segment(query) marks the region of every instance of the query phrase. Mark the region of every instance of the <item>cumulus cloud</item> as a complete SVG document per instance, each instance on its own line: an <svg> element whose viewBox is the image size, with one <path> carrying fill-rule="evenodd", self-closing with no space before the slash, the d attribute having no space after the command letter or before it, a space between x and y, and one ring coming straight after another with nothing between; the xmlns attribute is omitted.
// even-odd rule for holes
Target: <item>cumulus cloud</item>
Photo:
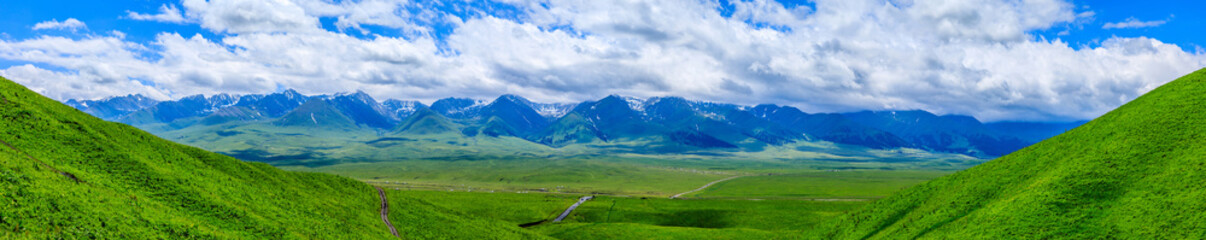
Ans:
<svg viewBox="0 0 1206 240"><path fill-rule="evenodd" d="M1114 29L1137 28L1141 28L1156 27L1165 24L1169 20L1164 20L1142 21L1134 17L1130 17L1125 20L1121 22L1107 23L1103 25L1103 29Z"/></svg>
<svg viewBox="0 0 1206 240"><path fill-rule="evenodd" d="M43 69L29 64L10 67L5 69L0 69L0 75L21 84L34 91L49 97L57 99L90 99L99 96L113 96L129 94L141 94L160 99L166 99L169 97L150 87L133 80L126 80L118 82L101 83L106 82L101 77L87 73L80 73L60 72Z"/></svg>
<svg viewBox="0 0 1206 240"><path fill-rule="evenodd" d="M87 28L85 23L74 18L69 18L63 21L52 20L38 23L33 26L32 29L35 30L58 29L62 29L75 31L82 28Z"/></svg>
<svg viewBox="0 0 1206 240"><path fill-rule="evenodd" d="M127 11L127 18L136 20L151 21L174 23L183 23L187 21L184 17L179 9L177 9L175 5L171 5L163 4L159 9L159 13L155 14L146 14L129 11Z"/></svg>
<svg viewBox="0 0 1206 240"><path fill-rule="evenodd" d="M198 19L202 27L217 32L233 33L237 34L242 33L271 32L277 33L292 32L311 32L318 31L319 23L317 17L307 14L303 8L293 1L282 0L183 0L182 5L186 8L188 17Z"/></svg>
<svg viewBox="0 0 1206 240"><path fill-rule="evenodd" d="M510 92L542 101L577 101L595 99L614 93L642 97L670 95L743 104L776 103L800 107L811 113L871 109L921 109L947 114L969 114L986 121L1087 119L1098 116L1178 76L1206 66L1206 56L1151 38L1110 38L1098 46L1073 48L1063 41L1035 38L1031 32L1086 22L1094 14L1061 0L890 1L878 0L817 0L814 7L800 6L790 8L773 1L737 1L728 7L712 1L632 1L610 2L579 0L501 1L522 13L518 16L495 16L486 9L466 9L483 13L459 18L418 2L374 0L339 2L308 0L286 1L184 0L183 16L220 35L213 39L162 32L151 42L135 43L117 37L89 36L82 39L43 37L21 40L0 40L0 58L57 66L68 72L11 68L0 74L21 73L28 85L40 87L52 96L93 98L125 94L59 86L68 83L84 86L118 86L168 98L200 93L259 93L287 86L309 94L363 90L375 96L429 101L448 96L487 98ZM318 27L318 17L335 17L337 28L362 30L365 24L408 32L405 37L356 37ZM435 21L453 22L455 28L445 37L435 38L427 25ZM734 9L729 17L720 12L726 7Z"/></svg>

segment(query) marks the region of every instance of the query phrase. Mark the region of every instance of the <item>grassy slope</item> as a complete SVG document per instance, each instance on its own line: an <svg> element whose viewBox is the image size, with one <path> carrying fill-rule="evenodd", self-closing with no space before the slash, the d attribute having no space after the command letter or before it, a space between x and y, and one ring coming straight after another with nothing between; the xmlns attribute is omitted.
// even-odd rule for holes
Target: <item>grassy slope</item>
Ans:
<svg viewBox="0 0 1206 240"><path fill-rule="evenodd" d="M379 199L373 187L350 179L324 174L287 172L259 163L250 163L163 140L129 126L103 121L44 97L6 79L0 78L0 139L12 144L17 150L0 145L0 234L0 238L105 238L128 239L163 238L172 239L195 238L263 238L276 239L317 238L322 239L355 238L367 239L391 237L378 216ZM398 229L414 229L418 226L455 224L455 228L430 228L421 236L493 236L497 238L516 238L535 237L522 230L492 222L468 219L434 206L408 203L415 200L403 197L391 198L397 210L390 215ZM70 173L83 182L79 183L56 173L54 169Z"/></svg>
<svg viewBox="0 0 1206 240"><path fill-rule="evenodd" d="M819 229L817 238L838 239L867 238L919 238L1017 238L1030 239L1053 238L1189 239L1206 237L1206 188L1206 157L1206 93L1206 70L1201 70L1163 86L1083 126L1012 154L964 171L928 182L879 201Z"/></svg>

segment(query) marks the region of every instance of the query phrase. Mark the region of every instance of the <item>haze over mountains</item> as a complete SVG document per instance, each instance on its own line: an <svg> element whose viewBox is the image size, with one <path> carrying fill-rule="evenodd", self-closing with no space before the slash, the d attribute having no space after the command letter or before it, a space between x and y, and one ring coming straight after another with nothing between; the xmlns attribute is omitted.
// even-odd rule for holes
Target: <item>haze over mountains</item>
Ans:
<svg viewBox="0 0 1206 240"><path fill-rule="evenodd" d="M441 98L429 106L420 102L391 99L381 102L362 92L307 96L291 90L264 95L236 95L190 96L178 100L158 102L139 95L120 96L101 100L67 100L66 104L103 119L131 124L155 132L179 131L183 129L222 125L227 127L258 123L269 123L275 127L372 130L382 134L411 135L453 134L462 137L512 137L555 148L581 144L638 141L652 145L645 152L676 152L685 149L713 149L737 151L758 151L766 147L805 141L824 141L873 149L913 148L936 152L963 154L978 157L990 157L1004 155L1077 126L1081 122L1065 123L1010 122L985 124L969 116L950 115L940 116L924 111L867 111L847 113L807 113L793 107L767 104L751 106L688 100L678 97L658 97L643 99L613 95L597 100L578 103L537 103L515 95L504 95L490 101L461 98Z"/></svg>

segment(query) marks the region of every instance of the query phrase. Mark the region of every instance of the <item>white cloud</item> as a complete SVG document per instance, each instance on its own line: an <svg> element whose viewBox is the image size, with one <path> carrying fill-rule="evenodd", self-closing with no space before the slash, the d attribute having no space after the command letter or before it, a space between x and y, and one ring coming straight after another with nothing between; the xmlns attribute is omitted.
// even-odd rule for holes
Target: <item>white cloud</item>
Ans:
<svg viewBox="0 0 1206 240"><path fill-rule="evenodd" d="M187 21L184 17L179 9L177 9L175 5L171 5L163 4L159 9L159 13L155 14L145 14L129 11L127 11L127 18L134 19L134 20L151 21L174 23L184 23Z"/></svg>
<svg viewBox="0 0 1206 240"><path fill-rule="evenodd" d="M63 21L53 20L42 22L36 24L31 28L34 30L59 29L65 29L75 31L82 28L87 28L85 23L74 18L69 18Z"/></svg>
<svg viewBox="0 0 1206 240"><path fill-rule="evenodd" d="M735 1L731 2L735 9L733 14L733 18L747 20L752 22L769 24L779 26L787 26L801 22L807 14L811 12L810 8L806 6L798 6L788 9L778 2L773 0L755 0L750 2L740 1Z"/></svg>
<svg viewBox="0 0 1206 240"><path fill-rule="evenodd" d="M317 17L307 14L304 9L294 2L286 0L183 0L182 4L185 8L188 18L199 19L202 27L218 32L233 33L237 34L244 33L269 32L277 33L290 32L311 32L320 31Z"/></svg>
<svg viewBox="0 0 1206 240"><path fill-rule="evenodd" d="M0 58L63 67L67 72L10 68L1 74L18 74L53 96L93 98L125 94L106 91L87 92L78 88L114 86L173 97L195 94L268 92L280 85L311 93L363 90L380 97L426 100L452 96L488 98L509 92L542 101L581 101L616 93L643 97L665 95L747 104L776 103L797 106L812 112L845 111L868 109L921 109L942 113L974 115L982 120L1057 120L1093 118L1176 77L1206 66L1202 51L1191 52L1151 38L1111 38L1097 47L1072 47L1060 40L1038 40L1028 32L1082 23L1094 14L1059 0L894 1L872 0L817 0L814 7L787 8L773 1L734 2L732 17L721 16L719 3L707 1L613 1L561 0L513 2L523 16L456 17L431 11L423 2L389 1L330 2L313 0L285 1L187 0L182 4L185 18L221 35L215 39L162 32L152 43L133 43L118 37L91 36L81 39L53 37L0 41ZM364 24L407 31L407 36L358 38L318 28L317 17L336 17L339 29L361 29ZM434 21L452 22L457 28L444 40L432 39L425 24ZM85 87L62 87L67 83Z"/></svg>
<svg viewBox="0 0 1206 240"><path fill-rule="evenodd" d="M152 88L131 80L102 84L97 84L103 81L97 76L87 74L58 72L44 69L27 64L10 67L6 69L0 69L0 75L21 84L34 91L49 97L57 99L91 99L100 96L113 96L129 94L141 94L160 99L167 99L167 96Z"/></svg>
<svg viewBox="0 0 1206 240"><path fill-rule="evenodd" d="M1113 29L1136 28L1141 28L1156 27L1165 24L1169 20L1164 20L1142 21L1133 17L1128 17L1125 21L1112 23L1107 23L1103 25L1102 29Z"/></svg>

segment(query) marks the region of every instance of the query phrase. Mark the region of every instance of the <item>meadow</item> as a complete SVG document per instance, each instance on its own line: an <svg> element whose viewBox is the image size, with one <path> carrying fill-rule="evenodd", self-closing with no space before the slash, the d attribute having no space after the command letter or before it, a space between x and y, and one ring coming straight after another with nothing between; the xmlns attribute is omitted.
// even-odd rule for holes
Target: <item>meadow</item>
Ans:
<svg viewBox="0 0 1206 240"><path fill-rule="evenodd" d="M620 195L605 193L581 193L522 191L517 192L467 188L437 189L407 186L398 182L368 181L373 184L398 189L395 195L421 200L444 209L452 209L465 214L527 227L531 231L562 239L792 239L808 232L819 224L842 214L861 208L872 201L931 178L951 173L946 171L882 170L837 170L793 169L777 169L775 173L764 173L770 169L746 169L742 171L726 171L731 175L709 174L702 170L694 174L712 177L693 182L681 181L671 183L647 182L642 185L652 187L662 186L668 192L686 190L667 186L683 185L690 190L720 177L738 174L750 174L677 199L668 199L667 194L641 195ZM590 194L597 198L585 202L562 222L549 222L579 198Z"/></svg>
<svg viewBox="0 0 1206 240"><path fill-rule="evenodd" d="M805 171L782 174L769 174L743 177L719 183L699 192L682 196L689 198L732 198L747 199L751 198L774 199L874 199L883 197L899 190L951 173L947 171L883 170L828 170L826 171Z"/></svg>

